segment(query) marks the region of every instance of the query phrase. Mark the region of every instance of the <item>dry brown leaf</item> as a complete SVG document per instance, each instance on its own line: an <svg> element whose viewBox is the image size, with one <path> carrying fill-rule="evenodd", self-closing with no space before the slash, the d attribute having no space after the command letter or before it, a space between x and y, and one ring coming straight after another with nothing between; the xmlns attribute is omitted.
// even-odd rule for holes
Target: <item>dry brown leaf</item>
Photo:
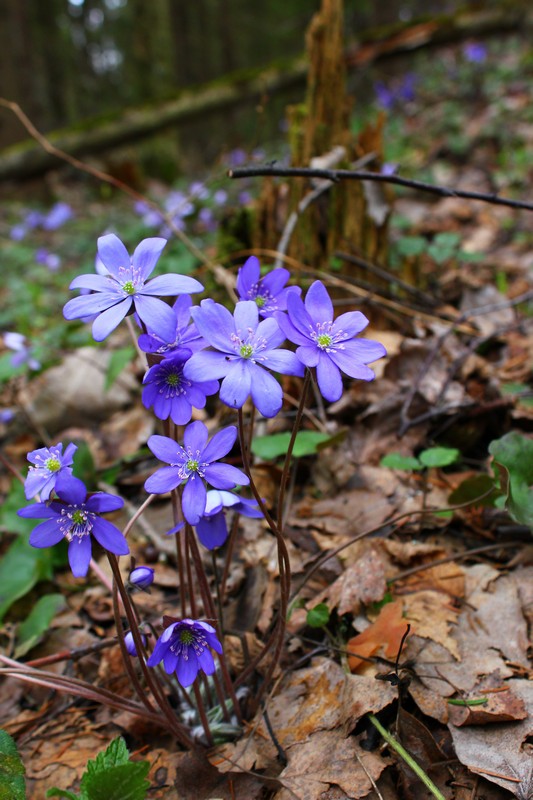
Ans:
<svg viewBox="0 0 533 800"><path fill-rule="evenodd" d="M403 604L401 600L396 600L383 606L376 620L367 628L363 632L352 638L347 642L347 651L367 657L382 651L389 658L394 658L399 651L400 645L407 628L407 620L402 616ZM363 664L364 660L355 655L349 655L348 663L353 673Z"/></svg>
<svg viewBox="0 0 533 800"><path fill-rule="evenodd" d="M445 594L435 591L419 591L404 597L406 620L411 623L418 636L430 639L444 646L457 660L461 659L457 643L452 635L452 625L457 619L457 611L450 607L448 598Z"/></svg>
<svg viewBox="0 0 533 800"><path fill-rule="evenodd" d="M469 697L460 699L467 700L473 698L486 697L486 703L482 705L469 705L461 706L449 704L449 715L450 723L458 727L465 726L512 722L525 719L527 714L523 700L512 691L512 682L500 692L485 692L482 687L470 693Z"/></svg>
<svg viewBox="0 0 533 800"><path fill-rule="evenodd" d="M464 571L454 562L448 562L443 564L439 564L420 570L401 581L396 581L395 586L397 591L403 593L406 591L413 592L421 590L430 590L444 593L455 599L460 599L464 598L465 584Z"/></svg>

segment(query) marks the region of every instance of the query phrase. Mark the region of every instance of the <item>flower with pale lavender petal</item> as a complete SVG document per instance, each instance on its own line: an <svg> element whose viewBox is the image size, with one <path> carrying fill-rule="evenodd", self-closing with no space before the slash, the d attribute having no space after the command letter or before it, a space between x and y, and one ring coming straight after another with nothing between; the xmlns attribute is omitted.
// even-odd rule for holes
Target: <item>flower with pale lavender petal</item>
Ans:
<svg viewBox="0 0 533 800"><path fill-rule="evenodd" d="M209 196L209 191L203 182L195 181L189 185L188 195L193 197L196 200L206 200Z"/></svg>
<svg viewBox="0 0 533 800"><path fill-rule="evenodd" d="M262 317L270 317L277 311L284 311L287 307L287 295L292 292L300 296L302 288L294 286L290 287L285 286L290 277L289 271L283 268L276 268L267 273L263 278L260 274L260 262L255 256L251 256L239 270L237 278L236 287L240 300L253 300L256 304Z"/></svg>
<svg viewBox="0 0 533 800"><path fill-rule="evenodd" d="M72 443L68 444L63 454L63 443L59 443L48 448L40 448L28 453L27 458L31 465L24 485L26 498L30 499L39 493L41 501L47 501L54 489L58 492L66 486L68 491L69 480L72 480L73 456L77 449L76 445Z"/></svg>
<svg viewBox="0 0 533 800"><path fill-rule="evenodd" d="M15 352L11 359L11 365L16 368L20 367L26 364L30 370L36 371L41 368L41 363L33 357L31 347L27 345L27 341L25 336L17 332L7 332L3 334L4 345L9 349Z"/></svg>
<svg viewBox="0 0 533 800"><path fill-rule="evenodd" d="M9 234L10 238L14 241L22 241L25 237L28 231L28 227L22 224L17 224L12 227Z"/></svg>
<svg viewBox="0 0 533 800"><path fill-rule="evenodd" d="M190 380L184 376L184 366L191 355L191 351L187 349L174 351L171 355L149 369L143 380L142 403L147 408L153 407L154 415L163 421L170 417L175 424L184 425L190 421L193 408L200 409L205 407L206 401L206 396L214 394L219 390L219 381L211 380L200 382Z"/></svg>
<svg viewBox="0 0 533 800"><path fill-rule="evenodd" d="M194 421L184 429L183 447L168 437L153 434L148 441L148 446L157 458L170 465L159 469L145 481L145 490L150 493L160 494L169 492L183 483L182 505L184 518L192 525L196 525L204 512L206 504L206 487L204 481L215 488L225 490L234 488L238 485L249 485L249 479L242 471L231 465L223 463L215 463L228 454L234 445L237 435L237 430L235 426L226 427L215 434L208 443L208 429L202 421Z"/></svg>
<svg viewBox="0 0 533 800"><path fill-rule="evenodd" d="M66 303L63 314L69 320L84 318L94 314L98 315L93 323L93 335L96 341L103 341L133 309L148 328L170 341L175 333L176 322L173 310L159 297L202 291L203 287L198 281L187 276L173 274L161 275L147 282L167 241L162 238L149 238L142 241L137 247L131 259L124 245L116 235L111 234L98 238L98 255L109 272L108 276L89 274L79 276L72 281L70 288L91 289L93 294L76 297Z"/></svg>
<svg viewBox="0 0 533 800"><path fill-rule="evenodd" d="M137 657L138 655L135 643L132 632L128 631L124 637L124 641L126 648L129 654L133 657ZM146 648L147 641L146 637L141 633L141 641Z"/></svg>
<svg viewBox="0 0 533 800"><path fill-rule="evenodd" d="M72 477L67 486L62 486L60 498L49 503L39 502L23 508L17 512L21 518L46 519L30 533L29 544L37 548L51 547L66 538L68 545L68 557L70 566L75 577L86 577L92 555L91 535L103 548L117 555L125 555L129 553L129 547L122 533L111 523L99 515L122 508L124 501L119 497L101 492L87 495L87 490L82 480Z"/></svg>
<svg viewBox="0 0 533 800"><path fill-rule="evenodd" d="M172 336L167 340L150 331L139 336L138 343L141 350L159 355L170 355L174 350L185 348L193 352L203 349L207 344L191 320L192 299L186 294L179 296L172 307L175 314L175 329Z"/></svg>
<svg viewBox="0 0 533 800"><path fill-rule="evenodd" d="M57 229L63 225L74 216L72 209L67 203L61 202L56 203L42 220L41 225L44 230L53 231Z"/></svg>
<svg viewBox="0 0 533 800"><path fill-rule="evenodd" d="M198 220L201 224L204 230L208 232L214 231L217 227L217 222L214 215L213 210L207 207L200 208L198 215Z"/></svg>
<svg viewBox="0 0 533 800"><path fill-rule="evenodd" d="M138 565L130 572L129 579L129 583L134 587L142 590L146 590L153 583L155 571L153 568L142 565Z"/></svg>
<svg viewBox="0 0 533 800"><path fill-rule="evenodd" d="M210 550L223 545L228 536L228 532L224 509L232 509L235 513L252 518L262 518L263 516L255 500L243 498L229 491L211 490L207 493L204 513L195 527L199 540L206 548Z"/></svg>
<svg viewBox="0 0 533 800"><path fill-rule="evenodd" d="M191 686L200 670L209 675L213 674L215 670L215 663L211 652L211 648L221 655L222 647L213 627L205 622L187 618L180 621L172 622L164 631L157 641L153 652L147 660L148 666L154 667L162 661L166 673L170 675L175 672L179 683L184 687Z"/></svg>
<svg viewBox="0 0 533 800"><path fill-rule="evenodd" d="M51 253L44 248L39 248L35 253L35 260L36 262L45 266L52 272L54 272L58 270L61 264L61 258L57 254Z"/></svg>
<svg viewBox="0 0 533 800"><path fill-rule="evenodd" d="M196 326L205 339L215 350L195 353L185 365L184 375L192 380L223 379L220 391L220 399L230 407L241 408L250 394L258 411L266 417L274 417L282 407L283 396L280 384L267 370L292 375L303 376L303 366L293 352L279 348L285 337L274 317L269 317L259 322L258 307L254 301L237 302L233 316L225 307L210 300L203 300L200 306L191 310Z"/></svg>
<svg viewBox="0 0 533 800"><path fill-rule="evenodd" d="M287 314L278 311L276 318L286 337L297 345L296 356L308 367L316 367L318 386L324 398L332 403L341 397L343 389L341 371L353 378L368 381L375 379L375 373L366 365L386 355L385 347L379 342L363 339L354 339L368 324L368 319L360 312L346 312L333 321L333 305L326 289L320 281L315 281L308 290L304 303L300 297L291 294L287 300Z"/></svg>
<svg viewBox="0 0 533 800"><path fill-rule="evenodd" d="M0 409L0 423L7 425L14 419L15 413L14 409L8 408Z"/></svg>
<svg viewBox="0 0 533 800"><path fill-rule="evenodd" d="M223 189L219 189L214 192L213 197L213 202L219 206L223 205L227 202L228 198L228 193Z"/></svg>

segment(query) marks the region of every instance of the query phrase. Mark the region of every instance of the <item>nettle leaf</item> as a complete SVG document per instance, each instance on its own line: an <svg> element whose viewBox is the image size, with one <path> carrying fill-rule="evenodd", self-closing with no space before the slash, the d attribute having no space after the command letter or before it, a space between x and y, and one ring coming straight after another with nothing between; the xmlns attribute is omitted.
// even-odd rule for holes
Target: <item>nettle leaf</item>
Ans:
<svg viewBox="0 0 533 800"><path fill-rule="evenodd" d="M123 739L119 737L112 741L104 752L97 755L95 760L88 761L87 769L82 778L80 787L81 791L81 800L145 800L147 791L150 785L146 778L150 768L149 761L133 762L129 761L129 752Z"/></svg>
<svg viewBox="0 0 533 800"><path fill-rule="evenodd" d="M515 432L511 432L499 439L491 442L489 446L489 451L494 458L495 465L500 475L501 487L507 499L506 507L510 515L518 522L533 528L533 468L533 441Z"/></svg>
<svg viewBox="0 0 533 800"><path fill-rule="evenodd" d="M415 470L421 470L423 467L419 460L415 457L411 456L405 456L396 452L388 454L381 459L380 464L381 466L388 467L392 469L404 470L408 471Z"/></svg>
<svg viewBox="0 0 533 800"><path fill-rule="evenodd" d="M455 448L439 447L435 447L426 449L419 454L419 460L424 467L435 468L445 467L454 463L459 459L461 454L459 450Z"/></svg>
<svg viewBox="0 0 533 800"><path fill-rule="evenodd" d="M260 458L266 460L272 460L287 453L291 436L289 432L281 433L253 438L251 449L254 454ZM327 442L332 441L332 437L328 434L315 431L302 431L297 434L292 455L297 458L314 454L318 451L319 445L323 445Z"/></svg>
<svg viewBox="0 0 533 800"><path fill-rule="evenodd" d="M27 618L22 623L18 629L17 644L15 651L15 658L18 659L30 651L40 640L49 628L51 622L60 609L66 606L65 598L60 594L49 594L43 596L36 602Z"/></svg>
<svg viewBox="0 0 533 800"><path fill-rule="evenodd" d="M135 348L132 346L129 346L112 351L107 370L104 385L104 391L107 392L127 365L133 360L136 354Z"/></svg>
<svg viewBox="0 0 533 800"><path fill-rule="evenodd" d="M325 603L320 603L307 612L306 621L309 626L315 628L320 628L326 626L330 617L330 613L328 607Z"/></svg>
<svg viewBox="0 0 533 800"><path fill-rule="evenodd" d="M41 580L51 580L53 576L54 557L51 548L41 549L32 547L25 538L21 537L14 541L0 560L0 621L2 620L6 612L15 601L26 594Z"/></svg>
<svg viewBox="0 0 533 800"><path fill-rule="evenodd" d="M11 736L4 731L0 729L0 800L26 800L25 781L25 767L20 757L15 743Z"/></svg>

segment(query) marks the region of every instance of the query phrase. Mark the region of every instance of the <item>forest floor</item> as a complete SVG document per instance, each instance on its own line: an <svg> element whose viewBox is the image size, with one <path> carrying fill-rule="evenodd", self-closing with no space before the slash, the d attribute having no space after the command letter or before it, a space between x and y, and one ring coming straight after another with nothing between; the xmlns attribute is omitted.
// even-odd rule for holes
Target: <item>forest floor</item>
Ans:
<svg viewBox="0 0 533 800"><path fill-rule="evenodd" d="M403 190L391 195L389 282L361 292L359 306L372 320L367 336L383 342L389 355L375 364L376 380L367 384L346 381L343 399L326 408L314 394L304 428L326 434L319 450L296 458L285 519L293 592L285 652L261 712L245 723L241 737L208 750L211 767L140 717L5 676L0 684L0 724L16 741L25 766L28 798L40 800L51 786L77 791L88 760L122 734L135 758L150 762L148 797L175 800L226 798L417 800L438 796L375 729L374 718L401 743L446 800L496 800L533 798L533 690L531 652L533 617L532 387L533 237L530 211ZM156 465L145 444L158 425L141 401L142 364L122 329L96 347L87 325L65 322L61 313L72 277L94 270L96 237L113 230L130 246L158 232L126 196L96 187L87 176L58 172L30 192L19 188L0 216L3 275L0 310L2 403L0 425L4 465L25 472L27 452L51 442L77 442L82 477L100 489L111 486L127 500L114 522L125 523L145 497L142 485ZM358 130L385 107L385 155L405 175L451 187L531 200L533 129L533 57L528 41L511 37L478 44L478 51L455 45L412 56L406 73L381 77L375 100L353 122ZM5 657L133 696L115 639L112 602L108 590L92 571L87 580L73 579L61 549L33 550L26 542L34 523L15 514L26 503L21 485L7 468L1 474L0 644ZM236 674L270 633L279 592L275 541L261 522L242 519L227 585L224 613L229 666ZM198 248L225 261L232 277L244 258L220 248L227 219L259 193L260 180L244 185L227 179L222 161L213 180L172 188L188 196L191 204L152 181L144 191L179 217ZM155 501L130 534L134 558L157 568L152 592L135 595L140 614L156 624L177 605L174 547L163 533L172 525L169 499ZM180 241L171 240L161 269L196 274L226 303L228 294ZM280 481L280 451L257 444L254 468L262 495L270 502ZM287 403L276 421L261 421L259 433L270 438L289 429L299 389L295 379L283 379ZM210 403L199 416L212 428L234 422L233 410ZM335 259L330 274L343 279L343 262ZM81 654L54 661L55 654L79 649ZM50 191L61 206L51 215ZM104 555L97 560L104 575L108 569ZM7 331L25 336L14 344ZM225 552L216 555L222 570Z"/></svg>

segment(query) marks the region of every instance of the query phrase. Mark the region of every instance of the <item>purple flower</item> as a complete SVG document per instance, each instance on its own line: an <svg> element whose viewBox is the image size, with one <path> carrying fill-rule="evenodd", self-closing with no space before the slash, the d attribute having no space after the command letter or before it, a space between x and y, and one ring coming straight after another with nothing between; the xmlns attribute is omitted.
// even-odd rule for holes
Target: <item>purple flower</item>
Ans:
<svg viewBox="0 0 533 800"><path fill-rule="evenodd" d="M214 394L219 390L218 380L211 380L200 382L190 380L184 376L184 366L192 352L186 349L177 351L149 369L143 380L142 403L147 408L153 407L154 414L160 419L165 420L170 417L175 424L184 425L190 421L193 407L199 409L204 408L206 403L206 396Z"/></svg>
<svg viewBox="0 0 533 800"><path fill-rule="evenodd" d="M33 547L42 548L54 545L65 539L69 542L68 557L71 569L75 577L84 577L87 573L92 554L91 534L107 550L118 555L125 555L129 553L128 545L122 533L110 522L100 517L101 513L115 511L125 504L121 498L106 493L100 492L87 496L87 491L83 482L73 476L66 487L61 487L61 498L50 503L37 503L20 509L17 513L23 518L44 519L30 534L29 542Z"/></svg>
<svg viewBox="0 0 533 800"><path fill-rule="evenodd" d="M63 202L57 202L51 209L46 216L42 220L41 225L44 230L53 231L60 227L74 216L73 212L70 206Z"/></svg>
<svg viewBox="0 0 533 800"><path fill-rule="evenodd" d="M289 271L283 268L276 268L261 278L259 261L255 256L251 256L239 270L237 278L236 289L241 300L253 300L258 307L260 316L269 317L277 311L286 310L286 298L289 293L301 294L301 287L290 287L284 288L290 277Z"/></svg>
<svg viewBox="0 0 533 800"><path fill-rule="evenodd" d="M61 258L57 254L51 253L44 248L39 248L35 253L35 261L40 264L45 265L50 271L54 272L58 270L61 264Z"/></svg>
<svg viewBox="0 0 533 800"><path fill-rule="evenodd" d="M155 266L166 241L162 238L149 238L142 241L137 247L131 259L124 245L116 235L111 234L98 238L98 255L109 272L109 276L89 274L79 276L72 281L70 288L91 289L95 294L76 297L67 302L64 308L64 317L69 320L99 314L93 323L93 335L96 341L101 341L107 337L133 308L146 327L169 341L175 334L176 319L172 309L158 297L202 291L204 287L196 280L186 276L171 274L159 276L146 283Z"/></svg>
<svg viewBox="0 0 533 800"><path fill-rule="evenodd" d="M207 492L205 509L203 515L195 527L199 540L206 548L211 550L224 544L228 536L228 531L224 512L224 508L230 508L237 513L247 517L256 518L262 518L263 514L259 509L255 500L246 499L227 491L212 490Z"/></svg>
<svg viewBox="0 0 533 800"><path fill-rule="evenodd" d="M223 189L219 189L214 192L213 196L213 200L215 204L219 206L223 205L227 202L228 198L228 193Z"/></svg>
<svg viewBox="0 0 533 800"><path fill-rule="evenodd" d="M200 307L192 308L193 318L199 331L215 351L204 351L193 354L184 368L184 375L192 380L202 381L223 378L219 398L230 407L241 408L250 394L257 409L266 417L274 417L282 407L283 396L280 384L264 367L280 373L303 376L303 367L293 352L276 348L286 339L275 319L270 317L259 322L257 304L252 301L237 302L233 317L225 307L210 300L203 300Z"/></svg>
<svg viewBox="0 0 533 800"><path fill-rule="evenodd" d="M288 339L298 345L296 356L308 367L316 367L317 379L320 391L324 398L331 402L338 400L343 392L341 371L353 378L369 381L375 377L374 372L365 365L386 355L386 351L381 343L364 339L352 339L367 326L369 320L360 312L348 312L343 314L333 323L333 305L326 289L320 281L315 281L308 290L304 303L299 296L290 295L287 300L288 315L281 313L276 314L276 318Z"/></svg>
<svg viewBox="0 0 533 800"><path fill-rule="evenodd" d="M147 661L148 666L155 666L162 661L165 670L170 676L174 671L181 686L188 687L193 683L200 669L209 676L215 672L215 663L210 648L222 654L222 647L217 637L215 629L207 623L202 621L195 621L187 618L180 621L174 622L167 627L157 641L153 652Z"/></svg>
<svg viewBox="0 0 533 800"><path fill-rule="evenodd" d="M131 571L129 577L129 583L134 587L142 590L146 590L153 583L155 570L153 568L146 566L138 566Z"/></svg>
<svg viewBox="0 0 533 800"><path fill-rule="evenodd" d="M483 63L487 58L487 49L484 44L477 42L469 42L464 45L463 50L464 57L471 63Z"/></svg>
<svg viewBox="0 0 533 800"><path fill-rule="evenodd" d="M137 657L137 651L135 643L132 632L128 631L124 637L124 641L126 649L131 656ZM146 646L147 640L145 635L141 634L141 640L144 646Z"/></svg>
<svg viewBox="0 0 533 800"><path fill-rule="evenodd" d="M184 294L177 298L172 308L175 313L175 329L172 336L167 340L151 332L139 336L138 342L140 349L145 352L163 355L168 355L177 349L184 348L195 352L205 347L206 343L191 320L191 312L192 300L189 295Z"/></svg>
<svg viewBox="0 0 533 800"><path fill-rule="evenodd" d="M73 456L77 449L76 445L72 443L68 445L64 453L62 442L49 448L40 448L28 453L27 458L33 466L29 466L29 471L24 484L26 498L30 499L39 493L41 501L47 501L58 483L60 487L67 487L72 479L72 472Z"/></svg>
<svg viewBox="0 0 533 800"><path fill-rule="evenodd" d="M374 84L374 91L376 96L376 100L379 105L386 110L390 110L394 105L396 99L395 94L383 81L376 81Z"/></svg>
<svg viewBox="0 0 533 800"><path fill-rule="evenodd" d="M22 241L25 237L28 231L28 227L23 224L17 224L11 228L9 235L13 241Z"/></svg>
<svg viewBox="0 0 533 800"><path fill-rule="evenodd" d="M36 371L41 368L41 363L33 357L31 348L27 344L26 336L17 332L5 332L3 336L4 345L9 349L15 352L11 359L11 364L15 369L26 364L30 370Z"/></svg>
<svg viewBox="0 0 533 800"><path fill-rule="evenodd" d="M184 433L184 446L180 445L168 437L157 435L150 436L147 444L156 457L170 465L159 469L145 481L145 488L147 492L158 494L169 492L180 484L184 483L182 499L183 516L192 525L196 525L204 512L206 504L206 488L203 480L215 488L224 490L231 489L238 485L248 485L249 479L242 471L231 465L214 463L228 454L235 443L237 432L236 426L226 427L215 434L208 443L208 429L202 421L195 421L187 426Z"/></svg>

